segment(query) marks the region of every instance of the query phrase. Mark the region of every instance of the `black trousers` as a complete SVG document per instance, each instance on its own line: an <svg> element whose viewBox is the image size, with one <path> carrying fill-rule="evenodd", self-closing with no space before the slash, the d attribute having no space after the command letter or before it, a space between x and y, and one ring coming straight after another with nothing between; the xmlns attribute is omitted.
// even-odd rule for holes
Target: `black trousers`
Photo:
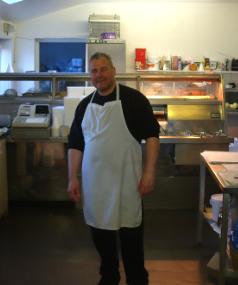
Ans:
<svg viewBox="0 0 238 285"><path fill-rule="evenodd" d="M116 231L112 230L104 230L90 227L93 241L101 259L100 272L101 278L100 285L118 285L120 280L119 267L119 248L121 251L121 255L126 275L127 283L131 285L148 285L148 273L144 266L144 255L143 232L143 222L139 227L133 228L122 228Z"/></svg>

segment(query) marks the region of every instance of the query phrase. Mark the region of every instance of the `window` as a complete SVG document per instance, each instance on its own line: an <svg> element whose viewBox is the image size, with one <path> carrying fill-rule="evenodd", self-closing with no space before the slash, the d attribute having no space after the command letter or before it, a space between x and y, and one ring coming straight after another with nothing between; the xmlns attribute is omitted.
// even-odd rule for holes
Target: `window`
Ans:
<svg viewBox="0 0 238 285"><path fill-rule="evenodd" d="M77 42L40 42L40 51L39 55L40 61L40 72L50 71L54 70L60 72L85 72L85 51L86 47L85 43Z"/></svg>
<svg viewBox="0 0 238 285"><path fill-rule="evenodd" d="M86 43L84 41L76 39L68 39L58 40L60 39L53 40L48 39L46 40L39 40L39 71L42 72L85 72ZM61 81L58 87L60 91L66 90L67 85L81 85L85 83L73 82L68 83L64 81ZM50 91L50 82L45 81L40 83L41 91Z"/></svg>

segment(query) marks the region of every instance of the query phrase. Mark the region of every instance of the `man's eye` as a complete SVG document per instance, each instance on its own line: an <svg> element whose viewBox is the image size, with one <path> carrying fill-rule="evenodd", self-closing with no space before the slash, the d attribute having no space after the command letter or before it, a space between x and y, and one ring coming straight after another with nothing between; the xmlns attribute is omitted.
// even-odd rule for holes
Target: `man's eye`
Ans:
<svg viewBox="0 0 238 285"><path fill-rule="evenodd" d="M104 67L100 69L102 70L100 71L104 72L108 70L108 68L106 67Z"/></svg>
<svg viewBox="0 0 238 285"><path fill-rule="evenodd" d="M105 66L106 67L102 67L99 69L93 69L89 72L92 74L95 74L99 72L106 72L110 69L109 68Z"/></svg>

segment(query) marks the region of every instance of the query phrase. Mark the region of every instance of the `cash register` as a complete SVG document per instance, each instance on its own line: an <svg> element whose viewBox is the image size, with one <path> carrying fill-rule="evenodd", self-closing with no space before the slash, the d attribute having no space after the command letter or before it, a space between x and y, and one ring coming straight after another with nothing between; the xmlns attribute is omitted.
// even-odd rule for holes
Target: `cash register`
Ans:
<svg viewBox="0 0 238 285"><path fill-rule="evenodd" d="M51 115L50 108L48 104L20 104L17 114L12 123L11 136L14 138L46 138L50 136L50 131Z"/></svg>

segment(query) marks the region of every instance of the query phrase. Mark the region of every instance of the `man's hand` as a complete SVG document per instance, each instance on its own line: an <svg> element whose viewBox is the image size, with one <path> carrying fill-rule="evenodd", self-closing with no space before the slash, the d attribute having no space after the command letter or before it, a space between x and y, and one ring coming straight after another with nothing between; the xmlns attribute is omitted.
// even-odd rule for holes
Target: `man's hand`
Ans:
<svg viewBox="0 0 238 285"><path fill-rule="evenodd" d="M146 173L142 175L138 188L139 192L140 192L141 196L143 196L147 194L152 192L154 190L155 184L155 176L154 174Z"/></svg>
<svg viewBox="0 0 238 285"><path fill-rule="evenodd" d="M81 194L81 184L78 178L79 169L81 169L82 156L83 156L82 152L76 149L69 149L68 152L68 187L67 189L70 199L75 202L79 202Z"/></svg>
<svg viewBox="0 0 238 285"><path fill-rule="evenodd" d="M145 149L145 160L144 162L142 176L139 183L138 190L140 192L141 196L145 195L153 191L155 186L156 168L158 155L159 153L159 139L155 137L151 137L146 140Z"/></svg>
<svg viewBox="0 0 238 285"><path fill-rule="evenodd" d="M79 182L78 178L72 178L74 179L70 179L69 181L67 190L69 195L70 199L75 202L79 202L80 201L81 191L81 186Z"/></svg>

